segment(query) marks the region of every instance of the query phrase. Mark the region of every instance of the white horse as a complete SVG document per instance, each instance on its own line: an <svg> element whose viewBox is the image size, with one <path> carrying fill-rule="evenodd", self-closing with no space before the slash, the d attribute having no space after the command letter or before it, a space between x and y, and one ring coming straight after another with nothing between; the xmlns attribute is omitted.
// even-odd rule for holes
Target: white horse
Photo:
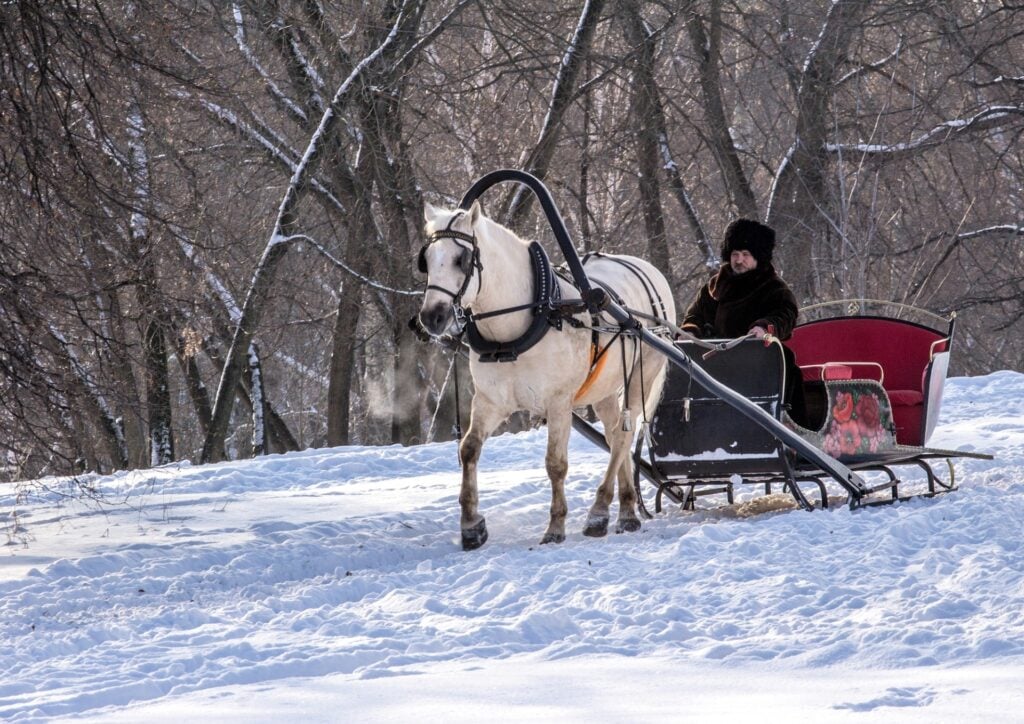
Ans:
<svg viewBox="0 0 1024 724"><path fill-rule="evenodd" d="M603 425L611 456L584 528L584 535L602 536L607 533L616 477L619 494L618 532L640 529L632 478L631 442L637 419L644 411L650 416L661 395L667 364L664 356L629 336L613 334L620 327L604 314L592 321L590 313L577 313L559 329L549 326L541 338L511 361L481 361L481 354L470 353L470 368L474 386L470 425L459 446L462 474L460 499L463 550L479 548L487 539L485 519L478 511L477 465L485 439L511 414L522 409L546 418L548 429L546 468L552 487L550 521L541 543L564 542L567 505L564 491L573 408L592 405ZM481 338L497 341L521 340L535 331L536 275L528 243L481 213L476 202L468 211L425 207L427 241L420 253L420 268L429 278L419 319L429 333L441 336L465 309ZM629 256L595 255L584 260L589 280L611 291L625 307L674 323L676 312L670 287L664 276L648 262ZM579 293L568 281L548 275L563 300L579 299ZM592 332L594 321L602 331Z"/></svg>

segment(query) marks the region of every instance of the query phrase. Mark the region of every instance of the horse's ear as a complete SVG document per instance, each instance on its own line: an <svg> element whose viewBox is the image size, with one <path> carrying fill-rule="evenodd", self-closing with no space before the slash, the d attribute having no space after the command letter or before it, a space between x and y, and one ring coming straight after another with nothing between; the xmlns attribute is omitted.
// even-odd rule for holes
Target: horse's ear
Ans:
<svg viewBox="0 0 1024 724"><path fill-rule="evenodd" d="M424 220L428 222L432 221L437 215L439 210L433 205L429 202L424 201Z"/></svg>
<svg viewBox="0 0 1024 724"><path fill-rule="evenodd" d="M479 201L474 201L471 207L468 212L469 216L469 221L471 226L475 226L478 220L481 215L481 207Z"/></svg>

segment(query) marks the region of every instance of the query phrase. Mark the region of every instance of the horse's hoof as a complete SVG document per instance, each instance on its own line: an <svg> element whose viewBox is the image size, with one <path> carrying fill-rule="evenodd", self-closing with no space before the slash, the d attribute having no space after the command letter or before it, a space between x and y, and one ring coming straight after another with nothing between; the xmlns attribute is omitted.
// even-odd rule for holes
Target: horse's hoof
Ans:
<svg viewBox="0 0 1024 724"><path fill-rule="evenodd" d="M608 533L609 518L605 516L592 516L588 518L585 528L583 531L583 535L590 537L603 537Z"/></svg>
<svg viewBox="0 0 1024 724"><path fill-rule="evenodd" d="M626 519L624 520L619 520L616 529L616 533L620 534L626 532L635 532L640 530L642 526L641 520L635 519Z"/></svg>
<svg viewBox="0 0 1024 724"><path fill-rule="evenodd" d="M565 539L565 535L560 533L547 533L540 542L541 545L552 543L562 543Z"/></svg>
<svg viewBox="0 0 1024 724"><path fill-rule="evenodd" d="M488 533L486 528L485 519L481 519L479 523L470 528L462 529L462 547L464 551L474 550L479 548L488 540Z"/></svg>

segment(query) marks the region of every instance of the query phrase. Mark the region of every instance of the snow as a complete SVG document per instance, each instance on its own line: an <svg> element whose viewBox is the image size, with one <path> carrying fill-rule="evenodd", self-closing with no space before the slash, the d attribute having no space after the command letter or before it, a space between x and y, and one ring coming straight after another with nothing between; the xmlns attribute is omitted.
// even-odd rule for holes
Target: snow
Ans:
<svg viewBox="0 0 1024 724"><path fill-rule="evenodd" d="M482 549L466 554L458 546L458 469L455 444L322 449L205 466L178 464L150 470L0 487L0 528L7 542L0 560L0 721L182 722L197 717L216 722L339 721L606 721L751 720L826 722L1018 722L1024 691L1019 681L1024 648L1024 373L1006 371L950 381L932 446L991 452L996 459L957 461L958 492L876 508L772 512L744 517L753 489L735 506L666 511L635 533L590 540L579 533L607 458L576 436L570 450L568 541L540 547L550 500L543 468L543 430L489 440L481 462L481 505L492 537Z"/></svg>
<svg viewBox="0 0 1024 724"><path fill-rule="evenodd" d="M719 447L712 451L705 451L701 453L689 455L669 454L659 457L659 460L668 462L675 461L684 461L741 460L759 460L767 458L771 459L777 457L774 455L769 455L762 453L745 453L729 451ZM732 442L729 448L739 449L739 442Z"/></svg>

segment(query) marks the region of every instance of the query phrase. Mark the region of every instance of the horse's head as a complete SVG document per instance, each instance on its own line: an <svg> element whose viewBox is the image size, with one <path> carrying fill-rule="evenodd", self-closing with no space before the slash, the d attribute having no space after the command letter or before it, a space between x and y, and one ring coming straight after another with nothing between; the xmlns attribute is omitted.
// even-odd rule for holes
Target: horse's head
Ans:
<svg viewBox="0 0 1024 724"><path fill-rule="evenodd" d="M481 269L475 228L480 216L480 205L475 202L468 211L440 209L426 202L424 211L426 242L419 252L418 270L427 275L427 286L419 316L422 325L431 335L440 336L454 321L454 310L471 304L479 290L479 273Z"/></svg>

